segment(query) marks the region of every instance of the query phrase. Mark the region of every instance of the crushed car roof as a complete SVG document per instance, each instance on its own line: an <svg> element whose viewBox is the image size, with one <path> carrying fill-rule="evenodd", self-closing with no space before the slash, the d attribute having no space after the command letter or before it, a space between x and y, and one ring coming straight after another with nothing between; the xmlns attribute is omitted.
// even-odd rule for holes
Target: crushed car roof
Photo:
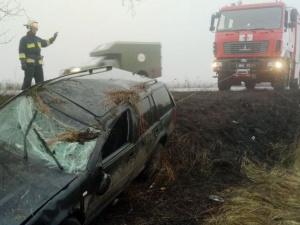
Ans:
<svg viewBox="0 0 300 225"><path fill-rule="evenodd" d="M91 74L87 71L82 73L69 75L48 81L27 90L27 92L37 91L43 100L47 105L60 111L64 111L66 113L71 113L77 110L76 114L78 114L78 107L80 107L86 116L86 112L87 112L94 117L102 117L112 108L109 106L103 107L102 103L104 102L107 97L107 93L113 90L130 90L134 86L143 83L148 83L155 82L155 80L128 72L123 70L113 68L110 70L105 68L101 68Z"/></svg>

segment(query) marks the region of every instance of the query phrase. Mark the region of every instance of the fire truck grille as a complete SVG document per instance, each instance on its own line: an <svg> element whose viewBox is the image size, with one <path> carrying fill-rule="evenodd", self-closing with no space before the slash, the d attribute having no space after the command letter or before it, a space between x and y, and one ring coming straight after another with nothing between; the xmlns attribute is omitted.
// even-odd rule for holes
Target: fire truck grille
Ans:
<svg viewBox="0 0 300 225"><path fill-rule="evenodd" d="M237 55L250 54L266 54L268 50L269 46L269 41L255 42L250 41L252 42L228 42L224 43L224 54L228 55L239 54Z"/></svg>

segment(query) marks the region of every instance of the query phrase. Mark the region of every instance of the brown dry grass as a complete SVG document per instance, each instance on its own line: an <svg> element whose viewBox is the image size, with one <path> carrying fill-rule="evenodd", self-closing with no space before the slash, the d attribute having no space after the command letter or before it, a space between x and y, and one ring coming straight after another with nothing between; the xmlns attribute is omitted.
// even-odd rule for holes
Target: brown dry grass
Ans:
<svg viewBox="0 0 300 225"><path fill-rule="evenodd" d="M141 113L141 111L138 104L140 99L139 94L140 92L145 90L146 84L144 83L139 83L135 85L134 85L129 89L131 90L123 89L117 89L110 91L106 93L106 99L102 102L102 106L108 108L109 108L113 107L117 105L128 104L132 106L137 114L139 119L139 133L141 134L147 129L148 125L148 124Z"/></svg>
<svg viewBox="0 0 300 225"><path fill-rule="evenodd" d="M142 83L138 83L136 84L131 86L130 89L137 92L141 92L146 90L147 83L145 82L140 82Z"/></svg>
<svg viewBox="0 0 300 225"><path fill-rule="evenodd" d="M13 97L15 95L0 95L0 106L1 106Z"/></svg>
<svg viewBox="0 0 300 225"><path fill-rule="evenodd" d="M86 141L94 140L95 139L99 136L99 132L98 131L90 132L90 130L88 129L84 131L71 129L69 128L65 128L66 132L55 135L57 136L51 140L50 140L46 143L51 146L60 141L65 142L78 142L83 144Z"/></svg>
<svg viewBox="0 0 300 225"><path fill-rule="evenodd" d="M137 91L131 90L120 89L116 89L106 93L107 98L103 101L102 106L107 108L108 107L113 107L117 105L127 104L131 104L136 110L138 108L137 105L137 104L139 100L139 95Z"/></svg>
<svg viewBox="0 0 300 225"><path fill-rule="evenodd" d="M49 110L45 104L42 97L39 95L39 91L41 91L37 89L40 87L35 87L37 88L33 88L29 91L28 95L32 97L33 101L40 110L45 114L49 116L50 115L50 111Z"/></svg>
<svg viewBox="0 0 300 225"><path fill-rule="evenodd" d="M80 131L76 130L71 130L67 131L67 132L56 135L56 137L51 140L50 140L46 143L51 146L60 141L67 142L78 142L80 137Z"/></svg>
<svg viewBox="0 0 300 225"><path fill-rule="evenodd" d="M243 172L251 181L251 183L248 182L238 187L227 189L220 193L219 193L225 200L225 204L220 208L219 213L215 214L206 220L204 224L241 225L239 224L264 225L300 224L300 216L299 212L300 208L300 196L299 192L300 188L300 171L297 169L287 169L279 165L270 170L266 169L266 166L253 163L247 159L245 159L242 165Z"/></svg>

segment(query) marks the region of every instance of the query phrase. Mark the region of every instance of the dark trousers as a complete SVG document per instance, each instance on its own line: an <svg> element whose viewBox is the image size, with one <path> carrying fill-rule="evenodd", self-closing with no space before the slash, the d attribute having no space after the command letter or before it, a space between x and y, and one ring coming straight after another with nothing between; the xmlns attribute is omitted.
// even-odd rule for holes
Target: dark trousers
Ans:
<svg viewBox="0 0 300 225"><path fill-rule="evenodd" d="M31 83L33 78L35 79L35 84L39 83L43 81L44 81L44 77L43 70L42 66L29 66L31 67L27 67L25 71L24 82L23 80L22 90L24 90L30 87L31 87Z"/></svg>

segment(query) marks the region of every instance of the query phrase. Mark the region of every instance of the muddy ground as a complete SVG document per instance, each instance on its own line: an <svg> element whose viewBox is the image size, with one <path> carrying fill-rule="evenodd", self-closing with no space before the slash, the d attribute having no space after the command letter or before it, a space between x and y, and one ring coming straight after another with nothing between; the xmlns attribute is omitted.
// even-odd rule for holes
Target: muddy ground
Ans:
<svg viewBox="0 0 300 225"><path fill-rule="evenodd" d="M145 182L137 181L130 185L114 205L110 205L94 223L108 225L123 224L146 225L169 224L204 224L204 219L218 212L222 203L210 199L210 195L217 195L226 188L238 185L246 179L240 171L241 161L246 157L251 160L271 168L277 163L288 164L293 160L293 154L298 143L300 132L300 118L299 113L300 91L292 91L288 90L280 92L269 90L267 91L213 92L183 93L173 93L177 106L178 115L176 129L164 149L162 165L153 178Z"/></svg>

